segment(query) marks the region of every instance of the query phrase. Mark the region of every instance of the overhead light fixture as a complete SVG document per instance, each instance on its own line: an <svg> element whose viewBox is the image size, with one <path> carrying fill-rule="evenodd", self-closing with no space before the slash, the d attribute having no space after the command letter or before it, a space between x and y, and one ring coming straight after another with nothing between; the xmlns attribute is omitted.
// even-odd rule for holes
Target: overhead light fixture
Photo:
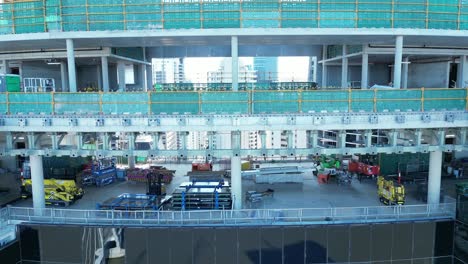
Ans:
<svg viewBox="0 0 468 264"><path fill-rule="evenodd" d="M61 63L59 60L55 59L49 59L45 60L46 64L51 65L60 65Z"/></svg>

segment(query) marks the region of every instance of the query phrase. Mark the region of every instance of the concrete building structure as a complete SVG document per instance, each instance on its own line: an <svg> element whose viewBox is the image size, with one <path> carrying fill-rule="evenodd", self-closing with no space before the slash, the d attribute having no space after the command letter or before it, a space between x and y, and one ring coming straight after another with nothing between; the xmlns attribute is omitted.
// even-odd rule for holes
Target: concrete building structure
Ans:
<svg viewBox="0 0 468 264"><path fill-rule="evenodd" d="M417 152L430 153L430 161L426 210L440 207L442 152L467 151L468 107L467 81L468 23L464 18L468 5L463 1L384 2L369 2L354 1L333 6L323 1L271 1L267 2L239 1L214 2L210 1L153 1L143 3L116 1L103 8L101 1L82 2L30 1L3 4L1 11L5 18L1 28L0 53L2 72L18 71L24 77L53 77L63 93L1 93L0 140L0 157L30 157L31 167L40 172L43 156L163 156L183 158L193 156L231 157L231 186L234 210L244 208L240 158L250 156L340 155ZM151 60L155 58L215 57L231 57L231 79L229 92L181 92L169 93L147 92L153 85ZM317 57L320 67L316 73L321 89L317 91L297 89L291 91L269 90L241 89L239 56L267 57L292 56ZM214 133L231 140L213 140L209 145L217 148L189 149L189 132ZM42 174L36 171L33 176L34 217L40 217L45 210ZM163 141L164 150L154 143L149 151L134 149L135 138L143 132ZM108 146L108 137L124 132L128 143L126 149L114 150ZM249 149L243 149L243 132L258 131L261 146L248 143ZM354 148L347 145L347 130L365 142ZM135 84L127 84L126 65L133 65ZM74 137L73 148L62 148L63 137ZM93 136L98 149L87 149L84 140ZM387 138L387 144L377 144L372 139L383 135ZM100 92L79 93L89 86L95 86ZM324 138L334 136L333 144L324 144ZM61 66L50 66L45 60L59 62ZM446 141L448 134L456 136L454 141ZM368 89L376 85L383 89ZM435 220L434 215L423 220Z"/></svg>

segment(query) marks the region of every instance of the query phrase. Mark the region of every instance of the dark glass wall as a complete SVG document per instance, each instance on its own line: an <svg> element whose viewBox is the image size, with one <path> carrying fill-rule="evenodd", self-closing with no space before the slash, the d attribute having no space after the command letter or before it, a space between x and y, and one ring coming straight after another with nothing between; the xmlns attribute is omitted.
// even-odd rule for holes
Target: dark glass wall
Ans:
<svg viewBox="0 0 468 264"><path fill-rule="evenodd" d="M232 264L257 263L267 264L322 263L361 263L365 262L380 263L452 263L454 223L450 221L440 222L419 222L365 225L338 225L282 227L278 226L260 227L166 228L136 228L116 229L118 239L125 251L125 257L114 263L149 264L154 263L183 264L212 263ZM112 234L112 229L107 227L100 230L96 227L53 226L21 225L20 230L20 246L23 263L35 262L46 263L94 263L95 252L100 246L99 232L105 238Z"/></svg>

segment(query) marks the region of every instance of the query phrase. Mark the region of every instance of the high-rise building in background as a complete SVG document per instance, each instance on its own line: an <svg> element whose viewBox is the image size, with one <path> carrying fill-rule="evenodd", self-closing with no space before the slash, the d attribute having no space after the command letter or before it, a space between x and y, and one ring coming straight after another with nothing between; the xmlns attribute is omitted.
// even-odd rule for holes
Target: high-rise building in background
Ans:
<svg viewBox="0 0 468 264"><path fill-rule="evenodd" d="M153 84L170 83L181 83L185 82L185 73L184 60L181 58L171 58L167 59L153 59L152 67L153 71Z"/></svg>

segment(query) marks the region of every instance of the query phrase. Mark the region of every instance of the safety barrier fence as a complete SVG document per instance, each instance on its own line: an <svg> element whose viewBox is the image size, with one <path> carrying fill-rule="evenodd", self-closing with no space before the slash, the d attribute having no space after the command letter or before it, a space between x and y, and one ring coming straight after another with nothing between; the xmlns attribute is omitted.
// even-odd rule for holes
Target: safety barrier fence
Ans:
<svg viewBox="0 0 468 264"><path fill-rule="evenodd" d="M266 225L323 224L346 223L362 223L404 221L435 219L455 219L456 203L450 198L443 203L435 205L429 205L425 204L419 205L360 207L347 207L292 209L263 209L192 211L124 211L59 209L53 208L39 209L19 207L8 207L8 220L32 223L57 224L102 225L154 225L158 226L171 225Z"/></svg>
<svg viewBox="0 0 468 264"><path fill-rule="evenodd" d="M0 113L13 114L142 114L251 114L276 113L346 112L426 111L437 111L468 110L468 89L408 89L396 90L392 89L356 90L347 90L279 91L206 92L160 92L96 93L0 93Z"/></svg>
<svg viewBox="0 0 468 264"><path fill-rule="evenodd" d="M303 0L185 0L178 1L168 0L38 0L36 1L17 1L0 5L0 34L15 34L39 32L64 31L134 30L144 30L226 28L407 28L468 30L468 2L464 0Z"/></svg>

